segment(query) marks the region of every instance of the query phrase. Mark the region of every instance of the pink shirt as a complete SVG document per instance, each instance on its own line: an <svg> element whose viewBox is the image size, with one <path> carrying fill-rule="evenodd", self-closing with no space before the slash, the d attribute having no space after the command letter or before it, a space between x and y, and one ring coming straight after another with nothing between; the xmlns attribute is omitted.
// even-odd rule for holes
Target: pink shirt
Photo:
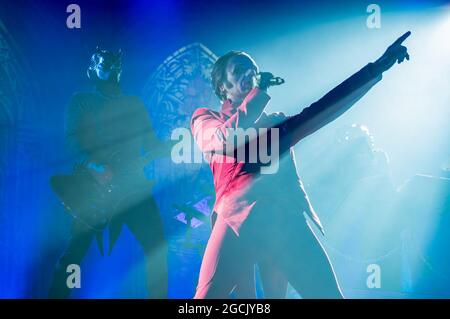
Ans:
<svg viewBox="0 0 450 319"><path fill-rule="evenodd" d="M323 227L308 198L301 182L297 174L294 154L291 147L301 139L332 121L348 109L358 100L376 83L381 80L381 76L370 63L331 91L318 101L298 114L291 117L287 117L281 113L267 114L263 112L271 97L266 92L256 88L252 89L241 104L236 109L229 101L225 101L220 112L213 111L207 108L200 108L195 111L191 120L191 128L195 141L209 162L214 178L216 197L214 211L222 217L235 233L239 235L239 229L258 201L264 200L275 203L274 207L305 212L323 232ZM258 169L261 165L239 162L233 153L225 153L225 143L229 133L227 129L245 128L279 127L280 141L280 156L279 169L276 174L261 175Z"/></svg>

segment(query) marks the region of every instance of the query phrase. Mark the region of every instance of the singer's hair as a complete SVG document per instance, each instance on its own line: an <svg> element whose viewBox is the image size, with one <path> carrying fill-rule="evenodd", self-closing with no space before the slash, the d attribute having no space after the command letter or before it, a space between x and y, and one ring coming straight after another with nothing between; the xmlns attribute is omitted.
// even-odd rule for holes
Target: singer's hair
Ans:
<svg viewBox="0 0 450 319"><path fill-rule="evenodd" d="M252 57L247 53L243 51L237 51L233 50L218 58L213 66L211 74L212 85L216 95L217 95L222 102L226 99L226 94L220 90L220 86L227 80L226 70L228 63L230 59L236 56L243 55L247 57L256 65L256 64Z"/></svg>

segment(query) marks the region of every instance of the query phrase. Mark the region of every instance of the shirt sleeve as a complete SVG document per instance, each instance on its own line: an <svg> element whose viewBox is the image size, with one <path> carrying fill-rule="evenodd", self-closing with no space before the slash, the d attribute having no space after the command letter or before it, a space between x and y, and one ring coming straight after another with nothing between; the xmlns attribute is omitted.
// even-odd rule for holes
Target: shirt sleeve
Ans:
<svg viewBox="0 0 450 319"><path fill-rule="evenodd" d="M191 120L191 130L195 140L202 152L211 153L216 153L225 154L226 144L229 133L229 129L235 129L240 128L244 130L253 127L256 121L260 116L270 100L270 96L264 91L254 87L249 93L233 115L225 121L206 108L197 109L194 113ZM234 153L234 149L230 150L226 150L226 154Z"/></svg>
<svg viewBox="0 0 450 319"><path fill-rule="evenodd" d="M298 141L311 134L336 119L348 110L372 88L382 77L381 73L374 66L371 62L329 92L319 100L303 110L298 114L287 118L280 126L280 138L285 140L283 144L289 147L295 145Z"/></svg>

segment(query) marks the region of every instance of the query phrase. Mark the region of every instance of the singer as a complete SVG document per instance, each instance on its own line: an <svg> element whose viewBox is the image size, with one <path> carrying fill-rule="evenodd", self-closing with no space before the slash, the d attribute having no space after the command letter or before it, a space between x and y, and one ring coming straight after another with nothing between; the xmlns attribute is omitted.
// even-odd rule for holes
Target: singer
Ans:
<svg viewBox="0 0 450 319"><path fill-rule="evenodd" d="M191 120L191 129L196 142L209 161L213 173L216 199L213 211L213 227L202 262L195 298L227 298L234 289L239 298L254 298L254 290L248 283L253 277L253 264L259 263L266 297L283 297L287 280L303 298L343 298L332 266L312 227L316 227L324 234L323 227L309 200L298 176L292 146L340 116L353 105L378 82L382 79L382 73L392 67L395 62L400 63L409 58L406 47L401 44L411 33L407 32L393 43L378 60L365 66L310 106L293 116L286 116L281 113L268 114L264 111L270 99L267 91L270 86L282 84L283 80L275 77L269 72L260 73L257 65L249 54L239 51L232 51L217 59L211 74L213 88L222 102L221 112L216 112L206 108L196 109ZM260 169L263 163L238 160L235 156L236 152L225 149L231 129L278 128L279 169L272 174L261 174ZM268 143L268 148L274 147L273 143Z"/></svg>

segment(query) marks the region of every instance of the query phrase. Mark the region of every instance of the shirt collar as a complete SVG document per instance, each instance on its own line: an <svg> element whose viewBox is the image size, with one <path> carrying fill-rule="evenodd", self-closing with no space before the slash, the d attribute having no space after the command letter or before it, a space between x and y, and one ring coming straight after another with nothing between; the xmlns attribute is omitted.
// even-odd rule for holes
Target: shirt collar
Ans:
<svg viewBox="0 0 450 319"><path fill-rule="evenodd" d="M229 101L228 99L224 101L221 108L221 112L225 114L226 116L231 117L235 112L235 108L232 104L230 100Z"/></svg>

